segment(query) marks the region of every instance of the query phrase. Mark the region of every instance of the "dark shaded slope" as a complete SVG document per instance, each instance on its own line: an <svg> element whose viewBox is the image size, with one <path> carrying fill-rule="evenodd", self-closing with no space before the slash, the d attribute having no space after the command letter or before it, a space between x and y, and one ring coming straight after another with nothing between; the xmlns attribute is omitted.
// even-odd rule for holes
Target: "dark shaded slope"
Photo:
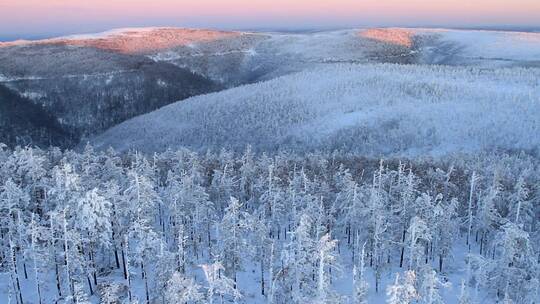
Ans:
<svg viewBox="0 0 540 304"><path fill-rule="evenodd" d="M121 54L90 48L59 45L35 45L33 46L13 47L0 49L0 73L9 78L4 85L24 96L28 96L27 102L37 105L51 114L64 130L70 130L70 137L64 141L75 144L86 137L96 134L132 117L152 111L170 103L193 96L219 90L221 86L206 78L181 67L165 62L156 62L144 56L138 55Z"/></svg>
<svg viewBox="0 0 540 304"><path fill-rule="evenodd" d="M67 131L63 129L53 116L40 106L36 105L26 98L20 96L16 93L4 86L0 85L0 141L9 145L30 145L47 146L51 145L60 146L68 146L74 143L72 135Z"/></svg>

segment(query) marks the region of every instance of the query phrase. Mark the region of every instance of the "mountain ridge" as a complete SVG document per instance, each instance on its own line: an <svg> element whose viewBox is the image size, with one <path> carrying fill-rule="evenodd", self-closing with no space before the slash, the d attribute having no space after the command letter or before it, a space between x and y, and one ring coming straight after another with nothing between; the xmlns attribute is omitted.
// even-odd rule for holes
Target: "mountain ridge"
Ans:
<svg viewBox="0 0 540 304"><path fill-rule="evenodd" d="M508 67L540 67L540 34L528 33L431 29L381 28L350 30L322 31L307 33L275 33L222 31L176 28L129 28L108 31L96 34L75 35L28 42L0 43L0 83L51 113L63 128L74 132L76 141L92 137L115 125L138 115L147 113L169 104L194 96L246 84L261 82L319 67L335 64L354 64L387 63L432 65L473 66L485 68Z"/></svg>

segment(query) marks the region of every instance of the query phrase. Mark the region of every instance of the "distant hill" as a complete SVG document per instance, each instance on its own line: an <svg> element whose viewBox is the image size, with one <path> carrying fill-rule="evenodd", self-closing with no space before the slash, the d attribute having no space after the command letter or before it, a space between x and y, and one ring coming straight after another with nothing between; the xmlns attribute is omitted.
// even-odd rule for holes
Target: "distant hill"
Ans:
<svg viewBox="0 0 540 304"><path fill-rule="evenodd" d="M27 101L45 110L68 136L62 142L69 146L98 134L130 118L153 111L167 105L190 97L248 84L271 80L282 76L332 65L382 63L445 65L489 68L510 67L540 67L540 34L509 32L432 29L412 29L392 28L293 33L257 33L165 28L135 28L114 30L102 33L79 35L34 41L20 41L0 43L0 84ZM46 143L45 139L58 136L44 132L31 135L32 141Z"/></svg>

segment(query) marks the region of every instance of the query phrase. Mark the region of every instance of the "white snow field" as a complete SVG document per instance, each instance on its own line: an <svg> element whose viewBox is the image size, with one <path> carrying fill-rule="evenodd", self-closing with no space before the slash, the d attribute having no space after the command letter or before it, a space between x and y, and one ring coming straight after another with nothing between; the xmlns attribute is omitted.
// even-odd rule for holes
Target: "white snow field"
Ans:
<svg viewBox="0 0 540 304"><path fill-rule="evenodd" d="M151 113L135 118L110 129L90 142L104 149L111 146L120 150L137 149L147 151L160 151L170 148L187 147L198 150L227 148L242 149L250 143L256 150L326 150L339 149L366 155L441 155L454 152L470 152L493 149L537 150L540 143L540 70L519 68L492 70L456 67L379 64L339 64L316 68L272 80L196 97L170 105Z"/></svg>
<svg viewBox="0 0 540 304"><path fill-rule="evenodd" d="M538 67L540 66L540 33L514 32L487 31L432 29L421 29L414 32L421 36L426 35L433 38L436 44L425 46L423 50L423 54L429 54L433 52L442 57L447 56L446 61L441 63L450 63L466 65L490 66L494 67L520 65L524 66L531 65ZM445 50L444 46L449 44L454 46L446 49Z"/></svg>

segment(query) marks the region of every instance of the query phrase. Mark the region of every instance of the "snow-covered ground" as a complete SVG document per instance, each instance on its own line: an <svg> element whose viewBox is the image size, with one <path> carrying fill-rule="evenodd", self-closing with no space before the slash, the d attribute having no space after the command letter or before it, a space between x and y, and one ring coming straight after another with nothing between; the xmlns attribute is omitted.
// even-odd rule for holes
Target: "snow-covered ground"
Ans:
<svg viewBox="0 0 540 304"><path fill-rule="evenodd" d="M537 68L540 62L540 33L534 33L509 32L489 31L457 30L448 30L444 29L432 30L425 29L414 31L420 35L434 35L440 43L450 43L455 45L459 50L455 55L461 57L463 61L458 63L485 66L493 65L498 66L524 65L534 63ZM441 49L440 52L444 53L445 49Z"/></svg>

